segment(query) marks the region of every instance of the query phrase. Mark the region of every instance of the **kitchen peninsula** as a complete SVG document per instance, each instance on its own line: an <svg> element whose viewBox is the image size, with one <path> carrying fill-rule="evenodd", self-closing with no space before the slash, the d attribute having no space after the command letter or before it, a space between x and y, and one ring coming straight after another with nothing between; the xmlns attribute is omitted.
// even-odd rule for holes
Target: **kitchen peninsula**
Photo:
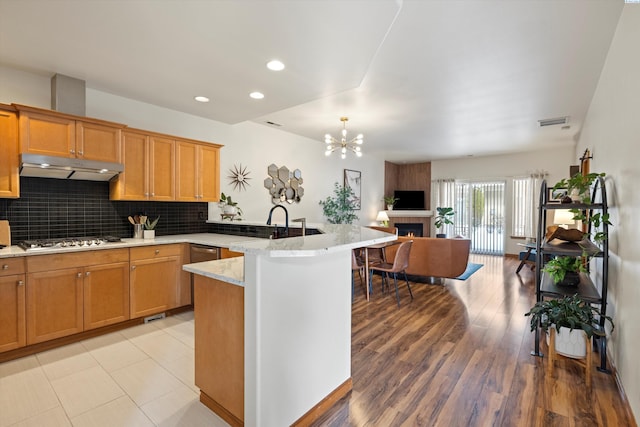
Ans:
<svg viewBox="0 0 640 427"><path fill-rule="evenodd" d="M396 236L363 227L344 225L328 225L322 227L323 234L274 240L257 240L231 243L230 250L244 253L244 257L185 265L184 269L195 274L195 296L196 384L201 390L201 401L232 425L266 426L307 425L351 389L351 249L392 240Z"/></svg>

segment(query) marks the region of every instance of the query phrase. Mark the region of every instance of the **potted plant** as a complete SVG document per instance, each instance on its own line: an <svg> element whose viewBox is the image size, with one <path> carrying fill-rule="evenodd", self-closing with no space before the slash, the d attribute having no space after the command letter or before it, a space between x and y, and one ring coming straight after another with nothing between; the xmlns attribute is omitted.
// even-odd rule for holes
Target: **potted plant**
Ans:
<svg viewBox="0 0 640 427"><path fill-rule="evenodd" d="M241 209L238 205L238 202L233 201L230 195L228 196L221 192L220 200L218 205L222 210L222 214L223 218L229 218L230 220L234 220L234 218L239 220L243 213ZM237 214L238 218L235 218Z"/></svg>
<svg viewBox="0 0 640 427"><path fill-rule="evenodd" d="M602 314L600 310L582 299L577 295L567 296L562 298L539 301L524 316L530 316L531 331L535 331L538 326L547 334L551 328L555 328L555 347L557 352L568 357L581 358L586 355L586 341L579 338L575 340L575 336L585 334L590 339L593 335L604 336L605 332L598 328L598 321ZM611 325L612 332L615 326L610 316L603 316Z"/></svg>
<svg viewBox="0 0 640 427"><path fill-rule="evenodd" d="M358 220L358 216L354 214L355 209L350 201L353 198L354 194L350 187L341 185L337 181L334 185L334 196L330 196L319 202L323 209L323 213L330 224L352 224L354 220Z"/></svg>
<svg viewBox="0 0 640 427"><path fill-rule="evenodd" d="M444 225L452 225L454 224L452 220L455 213L452 207L436 207L437 214L435 217L434 225L436 230L440 230ZM446 238L446 233L437 233L436 237L442 238Z"/></svg>
<svg viewBox="0 0 640 427"><path fill-rule="evenodd" d="M145 229L143 232L143 238L147 239L151 239L155 238L155 228L158 223L160 216L158 216L155 220L151 221L148 217L144 223L144 227Z"/></svg>
<svg viewBox="0 0 640 427"><path fill-rule="evenodd" d="M566 189L568 194L573 202L587 204L591 203L591 196L590 192L593 184L597 179L606 175L605 173L591 173L584 175L577 173L568 179L563 178L553 186L553 190ZM594 242L599 243L606 238L605 233L601 231L597 231L602 224L612 225L609 221L609 214L595 213L585 210L575 208L568 210L574 214L573 220L591 224L592 229L594 232L592 238Z"/></svg>
<svg viewBox="0 0 640 427"><path fill-rule="evenodd" d="M400 199L393 196L385 196L384 195L383 200L387 208L387 210L393 210L393 208L394 204Z"/></svg>
<svg viewBox="0 0 640 427"><path fill-rule="evenodd" d="M548 273L555 284L562 285L576 285L580 282L579 273L587 271L583 262L582 257L564 256L559 256L552 259L545 264L542 270Z"/></svg>

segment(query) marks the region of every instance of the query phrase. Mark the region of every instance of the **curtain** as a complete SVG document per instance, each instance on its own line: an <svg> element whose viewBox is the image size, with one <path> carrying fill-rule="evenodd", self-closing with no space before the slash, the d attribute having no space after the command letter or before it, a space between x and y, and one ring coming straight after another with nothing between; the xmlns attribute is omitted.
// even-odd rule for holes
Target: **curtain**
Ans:
<svg viewBox="0 0 640 427"><path fill-rule="evenodd" d="M537 171L530 174L528 178L528 184L525 189L527 193L524 198L524 221L525 237L530 238L534 238L537 236L538 220L538 209L540 197L540 189L543 180L547 177L548 173L544 171Z"/></svg>
<svg viewBox="0 0 640 427"><path fill-rule="evenodd" d="M434 213L434 217L437 213L435 208L439 207L453 207L455 210L456 204L456 195L455 190L456 186L455 179L437 179L432 181L431 186L432 199L431 208ZM455 234L454 226L449 225L445 225L439 232L451 235ZM453 219L454 225L456 222L456 215L454 215Z"/></svg>

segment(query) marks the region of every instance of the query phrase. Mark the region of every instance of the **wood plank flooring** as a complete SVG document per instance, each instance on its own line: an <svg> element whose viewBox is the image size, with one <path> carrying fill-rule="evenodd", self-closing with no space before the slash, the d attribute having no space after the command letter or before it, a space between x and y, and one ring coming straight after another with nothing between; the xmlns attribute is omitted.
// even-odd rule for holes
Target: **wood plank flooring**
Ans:
<svg viewBox="0 0 640 427"><path fill-rule="evenodd" d="M352 321L352 394L336 403L314 426L625 426L636 427L627 405L620 396L613 375L601 373L593 368L591 392L586 389L583 367L574 361L563 358L557 362L552 376L545 372L546 358L530 356L535 337L529 330L528 318L524 316L535 300L535 274L528 268L515 275L519 260L488 256L472 256L472 261L485 265L467 281L447 280L444 285L412 283L414 301L410 300L406 285L400 287L401 307L397 308L394 291L381 295L379 281L375 282L371 301L367 302L357 279ZM541 348L543 352L548 348L543 342ZM594 364L599 363L599 357L594 357Z"/></svg>

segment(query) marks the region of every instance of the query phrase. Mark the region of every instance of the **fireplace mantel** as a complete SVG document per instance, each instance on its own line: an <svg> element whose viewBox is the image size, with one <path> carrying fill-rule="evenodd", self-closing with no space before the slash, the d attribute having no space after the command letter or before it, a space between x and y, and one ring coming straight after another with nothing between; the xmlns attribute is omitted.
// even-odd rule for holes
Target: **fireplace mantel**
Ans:
<svg viewBox="0 0 640 427"><path fill-rule="evenodd" d="M391 218L392 217L433 217L433 211L429 210L386 210L387 215Z"/></svg>

